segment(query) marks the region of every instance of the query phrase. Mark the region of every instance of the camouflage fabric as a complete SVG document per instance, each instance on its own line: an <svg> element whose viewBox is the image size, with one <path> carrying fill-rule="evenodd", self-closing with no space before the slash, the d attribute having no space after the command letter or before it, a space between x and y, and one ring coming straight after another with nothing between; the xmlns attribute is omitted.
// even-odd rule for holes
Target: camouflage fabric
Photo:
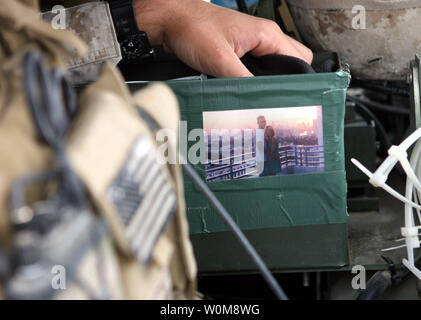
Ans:
<svg viewBox="0 0 421 320"><path fill-rule="evenodd" d="M12 184L22 175L52 168L54 155L50 148L40 143L27 102L22 74L22 58L28 50L37 50L44 56L49 68L64 66L63 58L78 52L79 57L68 63L72 66L83 60L87 52L83 43L73 34L65 30L53 30L50 24L41 20L33 0L7 0L0 7L0 38L5 40L0 42L0 138L0 184L0 247L13 251L18 245L36 258L45 257L42 279L16 269L17 264L13 260L12 270L0 282L0 298L75 299L193 299L196 288L196 266L189 237L183 191L182 174L179 166L158 163L161 175L155 176L158 169L148 171L149 167L141 166L143 158L136 158L143 175L133 175L139 181L146 183L141 192L150 190L154 192L171 189L174 193L162 193L162 199L171 194L178 199L173 207L165 210L158 206L164 202L149 193L148 202L139 192L133 198L140 207L129 207L139 218L136 223L145 236L132 245L124 232L126 208L117 199L129 199L133 185L129 184L126 191L114 193L114 186L121 187L127 181L127 175L120 175L129 167L132 151L139 138L148 139L150 148L147 155L152 155L157 148L155 134L139 114L138 105L142 107L143 114L151 114L154 109L160 126L175 128L179 120L177 99L167 86L156 84L145 89L132 96L118 70L106 61L98 81L85 89L78 100L78 112L66 140L69 159L72 168L83 182L90 196L86 212L73 212L66 206L59 209L65 211L66 219L60 220L49 233L47 237L36 235L37 241L27 241L27 236L14 229L16 211L42 206L49 212L58 212L47 204L56 189L57 183L44 183L34 186L34 192L28 190L24 206L11 208L10 193ZM65 291L59 291L52 283L52 265L66 268L68 279ZM40 268L32 268L34 260L22 260L20 266L30 265L30 269L39 272ZM144 169L148 174L148 182L154 182L154 189L146 187L147 183L143 179ZM148 259L140 259L134 254L145 248ZM149 229L144 227L142 217L147 217ZM157 212L151 216L140 215L146 212ZM37 249L29 251L27 245ZM32 2L35 6L27 7ZM34 214L28 217L33 220Z"/></svg>
<svg viewBox="0 0 421 320"><path fill-rule="evenodd" d="M19 177L26 173L46 169L51 163L51 152L44 146L40 144L36 136L30 113L27 107L22 81L22 57L30 49L36 49L44 54L49 66L54 67L59 67L63 65L62 58L77 53L82 56L87 52L83 43L72 34L64 30L51 30L48 24L41 20L37 11L37 2L32 0L24 0L16 1L9 0L1 2L0 11L0 36L2 40L0 44L0 138L0 203L0 245L8 251L11 246L13 239L9 208L10 185ZM31 203L43 196L45 188L40 187L28 193L28 202ZM3 292L2 284L0 284L0 299Z"/></svg>
<svg viewBox="0 0 421 320"><path fill-rule="evenodd" d="M78 52L80 57L86 53L85 46L72 34L64 30L51 30L48 25L41 20L36 12L18 1L5 1L0 8L0 22L2 26L0 30L0 38L3 40L0 45L0 136L8 139L0 139L0 199L0 242L7 242L8 234L7 188L14 179L28 171L45 168L49 162L49 152L34 139L34 130L25 101L24 93L21 80L21 57L30 48L37 48L44 53L50 65L55 67L63 65L62 57L70 56L72 52ZM26 5L30 1L25 1Z"/></svg>
<svg viewBox="0 0 421 320"><path fill-rule="evenodd" d="M71 74L72 82L76 84L86 83L94 81L98 78L101 66L106 60L115 65L121 60L120 46L117 40L109 8L108 3L104 2L93 2L65 9L64 14L65 29L71 31L82 39L88 45L89 53L84 58L67 61L67 66ZM42 14L43 19L53 24L60 13L48 11Z"/></svg>
<svg viewBox="0 0 421 320"><path fill-rule="evenodd" d="M184 199L182 174L180 166L155 161L159 145L147 122L139 116L139 109L145 114L156 119L159 126L170 129L177 133L179 117L178 101L173 92L166 85L157 83L149 86L132 96L125 84L121 74L107 62L104 66L99 80L85 89L80 98L80 110L67 141L67 150L72 167L86 186L97 208L101 208L101 214L107 221L119 254L121 273L127 299L193 299L196 289L196 265L189 236ZM167 205L174 193L177 200L175 207ZM144 260L141 253L148 247L150 259ZM156 243L148 236L155 233ZM175 141L169 147L176 151Z"/></svg>

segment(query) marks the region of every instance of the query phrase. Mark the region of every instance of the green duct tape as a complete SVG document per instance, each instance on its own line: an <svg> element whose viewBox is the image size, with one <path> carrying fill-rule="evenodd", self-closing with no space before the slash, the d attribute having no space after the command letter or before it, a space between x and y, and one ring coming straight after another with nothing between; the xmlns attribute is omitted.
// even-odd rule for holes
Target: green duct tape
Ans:
<svg viewBox="0 0 421 320"><path fill-rule="evenodd" d="M167 82L176 93L179 100L182 120L186 120L188 129L203 128L203 111L214 111L322 105L325 166L324 173L300 174L211 182L208 185L242 229L247 230L267 228L346 223L348 219L346 207L346 194L347 190L344 161L344 120L346 91L350 79L346 72L332 73L268 76L248 78L172 81ZM191 234L197 234L227 231L226 227L208 202L186 177L185 182L185 193ZM204 164L194 166L204 179L205 172ZM190 141L189 147L195 143Z"/></svg>

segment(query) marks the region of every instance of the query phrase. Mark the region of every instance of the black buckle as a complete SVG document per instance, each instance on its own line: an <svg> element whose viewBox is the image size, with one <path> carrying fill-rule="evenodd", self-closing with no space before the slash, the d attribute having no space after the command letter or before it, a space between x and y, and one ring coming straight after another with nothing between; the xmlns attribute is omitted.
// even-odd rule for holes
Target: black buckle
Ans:
<svg viewBox="0 0 421 320"><path fill-rule="evenodd" d="M147 36L145 32L140 31L139 33L125 37L120 44L123 61L129 64L139 64L143 62L148 61L152 59L154 55L154 51L150 45Z"/></svg>
<svg viewBox="0 0 421 320"><path fill-rule="evenodd" d="M133 0L108 0L110 10L117 36L119 42L123 41L126 37L131 35L136 34L140 31L137 22L133 4Z"/></svg>

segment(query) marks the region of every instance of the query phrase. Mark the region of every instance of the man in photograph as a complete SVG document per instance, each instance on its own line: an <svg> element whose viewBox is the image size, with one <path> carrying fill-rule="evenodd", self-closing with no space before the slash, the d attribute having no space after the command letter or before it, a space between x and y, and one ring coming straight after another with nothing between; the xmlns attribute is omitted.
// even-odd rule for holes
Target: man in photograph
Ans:
<svg viewBox="0 0 421 320"><path fill-rule="evenodd" d="M261 115L257 117L257 121L258 127L256 130L256 163L257 173L261 176L266 176L264 168L267 167L266 162L267 164L266 147L266 143L265 139L264 132L266 125L266 121L265 116Z"/></svg>

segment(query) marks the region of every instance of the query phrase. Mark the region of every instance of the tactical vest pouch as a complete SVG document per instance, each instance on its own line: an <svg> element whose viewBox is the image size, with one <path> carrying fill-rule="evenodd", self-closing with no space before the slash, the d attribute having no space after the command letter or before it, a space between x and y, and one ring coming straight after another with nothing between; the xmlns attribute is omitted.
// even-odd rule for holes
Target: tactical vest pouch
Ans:
<svg viewBox="0 0 421 320"><path fill-rule="evenodd" d="M117 74L107 66L99 82L86 90L81 100L79 115L68 140L68 150L72 166L85 184L94 204L86 214L82 213L76 218L57 224L52 233L58 237L63 234L60 243L66 245L66 250L60 251L53 241L42 239L38 242L45 266L39 274L40 281L31 283L36 290L30 290L28 280L15 273L7 282L6 296L20 298L32 297L57 298L148 298L192 298L195 291L195 266L188 235L180 186L180 172L157 163L154 158L156 151L155 139L135 108L130 94ZM60 66L65 65L61 57L75 52L84 53L85 46L74 36L63 31L52 30L48 24L39 19L38 13L16 1L8 1L0 9L1 38L0 61L2 76L0 80L1 99L0 112L0 136L9 138L0 140L0 176L0 236L2 241L14 246L21 237L13 237L7 232L10 228L9 192L13 181L27 173L46 169L52 165L53 158L50 149L39 142L23 91L21 66L23 57L29 48L36 48L44 53L50 66ZM109 255L111 275L107 282L115 294L108 296L101 286L90 284L90 289L81 291L79 277L84 278L84 274L96 270L98 252ZM52 265L63 265L67 271L77 269L76 273L71 271L67 283L71 291L52 291L45 281L52 281L51 276L45 275ZM113 251L107 236L101 236L103 230L91 211L103 213L111 231L114 246L118 247L118 265L112 263ZM37 186L35 195L27 191L26 206L46 210L47 206L39 200L48 199L47 188ZM142 194L138 190L139 182L130 177L141 177L145 172L154 173L149 178L149 187L143 185ZM87 249L88 240L85 235L98 235L96 242ZM118 287L116 274L121 274L124 290ZM80 254L79 259L68 259L74 253ZM93 231L81 234L76 231L85 229ZM132 224L131 237L126 233ZM141 167L146 162L152 167ZM59 255L68 251L69 256ZM71 241L72 234L78 237ZM80 271L81 275L74 277ZM131 219L136 218L135 224Z"/></svg>
<svg viewBox="0 0 421 320"><path fill-rule="evenodd" d="M166 86L159 83L155 83L142 90L138 91L134 94L133 98L142 118L154 132L157 138L158 130L165 129L169 134L168 141L160 143L161 154L163 145L167 148L169 158L165 161L174 165L168 165L172 178L175 183L178 201L178 205L173 224L169 227L171 239L177 243L175 249L177 253L173 260L171 269L174 288L174 292L175 298L192 298L195 292L196 286L196 275L197 271L196 264L189 236L188 225L186 217L186 212L183 177L181 167L171 161L177 160L177 156L171 159L169 155L176 155L178 154L180 117L177 100L173 92Z"/></svg>
<svg viewBox="0 0 421 320"><path fill-rule="evenodd" d="M39 51L31 50L24 57L22 65L22 80L25 93L25 101L37 134L38 142L47 145L54 155L50 170L26 174L15 179L10 191L10 214L14 232L11 244L11 258L13 262L10 276L5 281L5 296L10 299L51 299L55 298L76 299L109 299L122 297L121 283L117 260L104 220L93 214L93 208L87 200L85 189L69 165L65 148L66 137L76 109L75 101L72 97L72 90L59 68L48 68ZM30 205L26 199L27 187L33 184L48 184L48 195L42 200L37 199Z"/></svg>
<svg viewBox="0 0 421 320"><path fill-rule="evenodd" d="M141 262L148 263L150 259L150 253L141 253L133 249L126 239L130 238L135 244L142 239L135 239L135 235L141 231L135 227L133 223L141 227L140 223L143 219L134 217L142 205L144 194L135 195L141 187L141 179L145 177L145 173L151 170L157 174L146 188L155 187L150 191L168 190L168 194L163 193L169 201L167 212L172 212L175 205L175 198L169 175L166 168L159 166L153 141L153 137L137 115L134 107L123 96L109 90L112 86L117 87L119 83L112 83L113 79L104 77L95 84L87 89L81 99L81 109L72 134L69 139L69 150L72 163L90 189L93 195L105 209L104 212L114 212L108 216L120 248L127 254L135 253ZM117 73L110 68L105 68L104 72L113 76ZM153 186L154 179L162 180L162 185Z"/></svg>
<svg viewBox="0 0 421 320"><path fill-rule="evenodd" d="M185 213L178 210L180 198L171 172L165 164L160 164L154 135L146 123L140 117L128 90L117 71L106 63L99 81L86 89L81 98L81 109L68 143L68 149L72 165L88 188L93 198L109 223L112 232L121 254L121 262L122 274L126 282L126 293L128 298L139 299L150 299L167 297L184 298L194 297L194 279L190 268L186 277L185 268L186 262L184 246L189 245L186 230L181 228L183 236L179 235L180 215ZM156 289L160 286L166 289L162 292ZM190 263L192 258L190 250Z"/></svg>

